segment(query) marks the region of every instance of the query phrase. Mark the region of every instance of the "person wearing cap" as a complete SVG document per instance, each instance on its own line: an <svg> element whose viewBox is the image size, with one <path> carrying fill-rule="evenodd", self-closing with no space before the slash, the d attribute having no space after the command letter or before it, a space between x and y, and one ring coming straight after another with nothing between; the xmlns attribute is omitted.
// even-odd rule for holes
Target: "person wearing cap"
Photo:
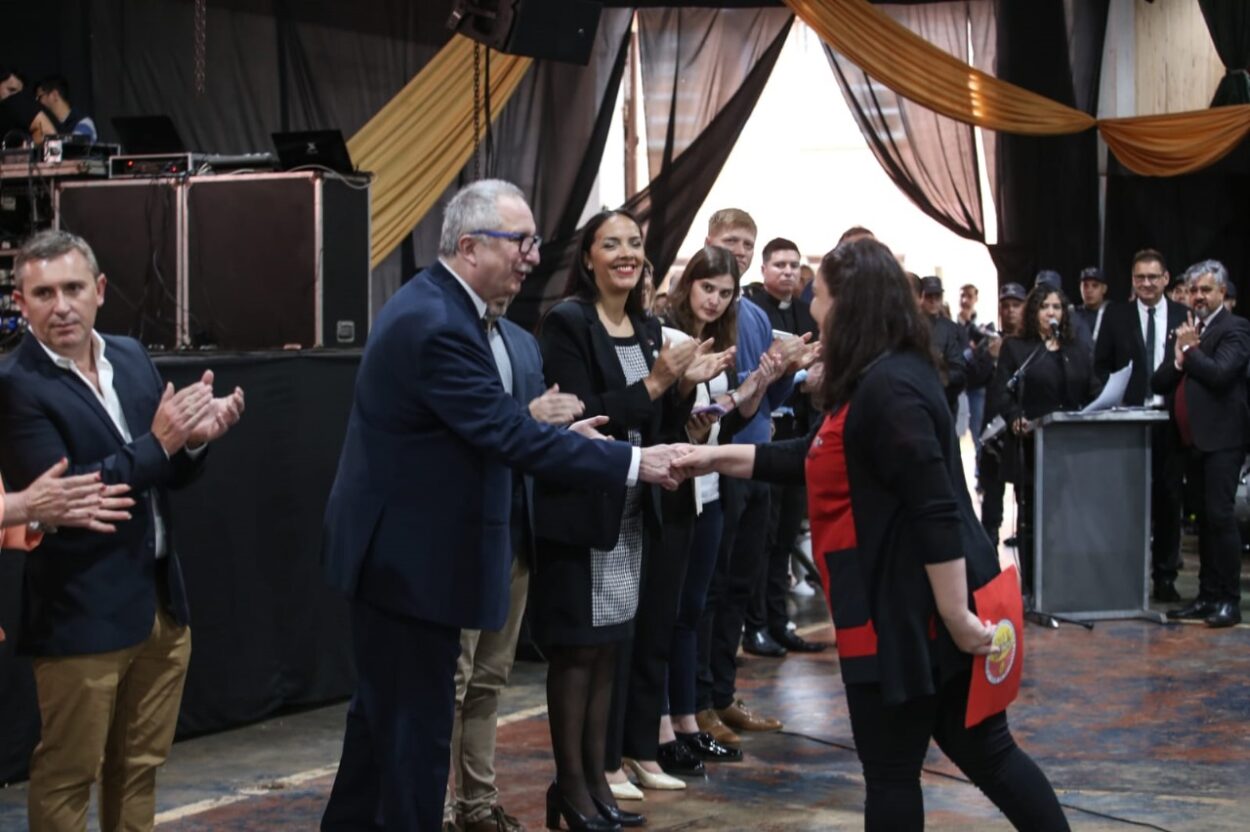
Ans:
<svg viewBox="0 0 1250 832"><path fill-rule="evenodd" d="M1110 303L1103 318L1095 351L1094 373L1102 381L1131 362L1133 366L1123 401L1124 406L1164 407L1164 398L1151 392L1149 387L1152 376L1167 360L1166 342L1169 335L1187 321L1188 308L1165 298L1163 292L1170 279L1163 255L1155 249L1145 249L1135 254L1131 272L1134 300ZM1184 468L1184 458L1173 431L1167 430L1167 424L1158 424L1152 430L1152 568L1155 600L1168 602L1180 600L1174 584L1180 564L1181 522L1181 484Z"/></svg>
<svg viewBox="0 0 1250 832"><path fill-rule="evenodd" d="M1080 288L1083 306L1076 310L1076 314L1088 327L1096 343L1107 303L1106 298L1108 287L1101 269L1095 266L1083 268L1080 274Z"/></svg>
<svg viewBox="0 0 1250 832"><path fill-rule="evenodd" d="M1004 450L1004 436L1002 434L983 444L979 460L979 482L982 493L981 522L988 536L997 547L1003 516L1005 485L1002 469L1002 457ZM1003 285L999 291L999 335L984 339L975 361L988 359L992 378L1005 336L1019 336L1027 292L1021 284L1012 282ZM993 396L987 395L984 417L985 424L990 424L998 414Z"/></svg>
<svg viewBox="0 0 1250 832"><path fill-rule="evenodd" d="M1189 286L1183 275L1179 275L1166 292L1168 300L1179 305L1188 306L1189 302Z"/></svg>
<svg viewBox="0 0 1250 832"><path fill-rule="evenodd" d="M932 347L942 359L941 369L947 400L953 414L958 413L958 397L966 385L967 365L964 355L960 328L947 317L942 316L944 292L941 279L935 275L917 279L920 305L923 313L930 321Z"/></svg>
<svg viewBox="0 0 1250 832"><path fill-rule="evenodd" d="M1226 292L1223 304L1226 310L1230 312L1234 312L1237 305L1237 293L1235 284L1231 281L1226 284L1225 289Z"/></svg>

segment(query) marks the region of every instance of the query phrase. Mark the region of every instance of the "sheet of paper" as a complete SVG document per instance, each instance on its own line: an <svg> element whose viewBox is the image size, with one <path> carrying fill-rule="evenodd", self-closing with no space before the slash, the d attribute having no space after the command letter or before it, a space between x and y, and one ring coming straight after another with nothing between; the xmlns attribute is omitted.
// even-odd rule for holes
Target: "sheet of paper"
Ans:
<svg viewBox="0 0 1250 832"><path fill-rule="evenodd" d="M1097 398L1083 409L1081 413L1089 413L1121 406L1133 368L1132 360L1125 367L1112 373L1109 377L1102 391Z"/></svg>

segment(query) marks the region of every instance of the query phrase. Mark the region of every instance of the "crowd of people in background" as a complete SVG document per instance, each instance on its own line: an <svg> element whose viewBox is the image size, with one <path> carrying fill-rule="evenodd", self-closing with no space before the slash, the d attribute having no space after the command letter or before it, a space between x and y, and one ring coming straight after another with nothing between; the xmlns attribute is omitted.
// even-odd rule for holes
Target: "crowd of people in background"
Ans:
<svg viewBox="0 0 1250 832"><path fill-rule="evenodd" d="M93 119L81 108L74 106L69 83L62 75L47 76L31 86L23 75L11 67L0 66L0 145L16 147L29 140L38 145L48 138L60 136L72 141L93 144L98 141L98 132Z"/></svg>
<svg viewBox="0 0 1250 832"><path fill-rule="evenodd" d="M990 632L969 608L969 592L996 576L1006 482L1020 505L1014 539L1025 597L1032 591L1032 441L1040 417L1087 404L1114 371L1133 363L1124 405L1166 408L1172 418L1153 429L1153 597L1175 603L1185 482L1199 518L1199 595L1168 615L1223 628L1239 621L1240 548L1232 501L1250 433L1250 324L1231 313L1231 278L1216 260L1194 264L1172 286L1163 254L1147 248L1133 258L1131 300L1110 303L1100 269L1080 272L1082 307L1071 304L1055 271L999 288L997 325L977 320L977 287L964 284L952 315L940 277L908 274L867 228L849 228L812 271L795 242L778 235L761 246L758 284L743 287L756 261L757 223L732 207L711 216L704 245L664 291L656 291L642 226L625 210L602 211L584 226L566 292L531 335L504 315L539 256L540 239L522 192L490 179L467 186L446 207L438 262L404 285L376 318L359 372L339 469L326 509L323 560L329 582L350 597L358 688L349 708L342 756L322 829L521 830L500 802L495 760L498 696L507 685L524 619L547 662L547 705L556 777L546 795L547 826L599 831L644 825L645 816L621 806L651 790L677 790L750 752L743 735L782 729L781 715L758 712L738 688L739 651L767 659L825 650L792 622L791 595L818 578L831 609L856 744L866 774L868 827L911 829L923 824L919 766L933 738L1019 828L1067 828L1047 779L1010 737L1005 715L964 726L971 655L990 651ZM37 545L42 524L72 527L42 546L60 555L29 562L22 603L37 611L22 648L34 657L44 739L32 760L31 819L81 829L97 761L103 758L107 817L151 827L155 768L167 753L191 643L166 491L195 477L206 449L242 416L242 390L214 399L211 374L178 392L162 384L138 343L94 332L106 282L86 240L52 231L30 241L17 259L18 301L31 329L0 375L6 437L27 437L2 450L9 524L32 523L15 545ZM91 583L82 555L94 553L130 595L124 616ZM977 517L953 426L963 398L976 453ZM102 711L103 699L82 693L102 673L129 706ZM38 86L60 125L73 113L63 86Z"/></svg>

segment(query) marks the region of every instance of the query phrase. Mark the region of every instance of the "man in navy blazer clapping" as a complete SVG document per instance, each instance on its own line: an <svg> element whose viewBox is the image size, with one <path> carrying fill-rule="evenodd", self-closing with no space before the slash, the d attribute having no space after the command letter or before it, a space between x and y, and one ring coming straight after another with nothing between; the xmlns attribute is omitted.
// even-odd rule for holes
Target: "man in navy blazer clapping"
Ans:
<svg viewBox="0 0 1250 832"><path fill-rule="evenodd" d="M358 687L349 710L341 763L321 827L327 830L436 830L441 826L455 695L454 678L462 628L497 629L505 623L509 599L513 468L542 478L607 489L640 480L675 486L670 467L676 447L632 448L626 443L597 441L535 421L503 385L484 328L489 307L515 296L539 258L540 239L522 192L510 183L487 179L468 185L445 208L438 263L415 276L388 301L373 326L360 368L339 467L326 511L323 561L330 582L351 598Z"/></svg>

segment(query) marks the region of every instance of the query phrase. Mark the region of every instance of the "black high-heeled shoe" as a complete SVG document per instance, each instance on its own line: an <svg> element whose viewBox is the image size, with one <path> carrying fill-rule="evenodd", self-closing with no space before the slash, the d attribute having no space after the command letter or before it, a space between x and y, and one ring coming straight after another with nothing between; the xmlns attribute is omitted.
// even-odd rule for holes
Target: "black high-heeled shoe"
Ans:
<svg viewBox="0 0 1250 832"><path fill-rule="evenodd" d="M561 794L556 783L551 783L546 795L546 827L550 830L559 830L561 816L571 832L621 832L620 824L608 820L602 814L602 805L595 800L596 807L601 809L601 814L587 818Z"/></svg>
<svg viewBox="0 0 1250 832"><path fill-rule="evenodd" d="M609 806L591 793L591 798L600 813L604 818L620 827L640 827L646 825L646 818L642 814L625 811L616 806Z"/></svg>

